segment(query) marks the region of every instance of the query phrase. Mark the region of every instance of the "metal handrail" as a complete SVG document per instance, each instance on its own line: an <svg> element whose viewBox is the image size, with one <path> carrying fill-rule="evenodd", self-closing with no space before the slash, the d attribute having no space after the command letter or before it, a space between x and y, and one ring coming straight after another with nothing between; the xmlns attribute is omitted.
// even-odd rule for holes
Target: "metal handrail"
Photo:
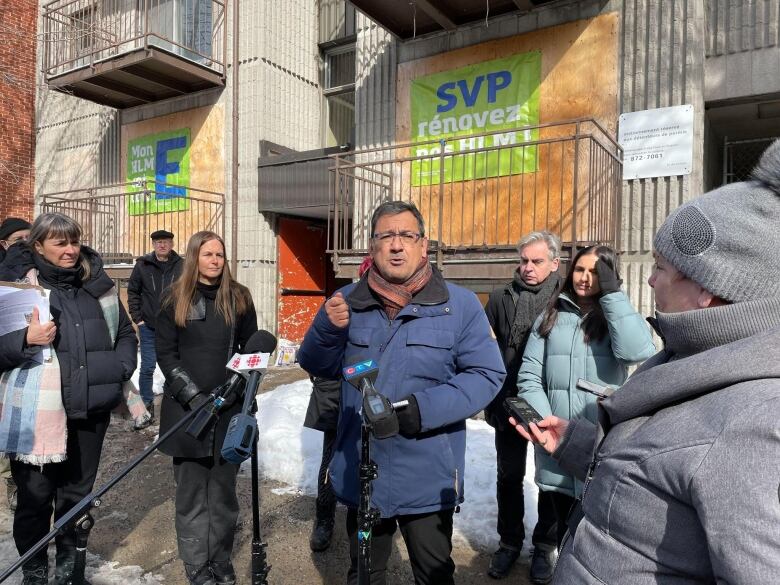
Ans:
<svg viewBox="0 0 780 585"><path fill-rule="evenodd" d="M414 201L423 214L429 233L434 240L437 264L466 261L454 256L465 251L489 252L491 257L514 252L516 241L522 233L538 229L553 229L573 250L582 245L603 243L618 247L620 233L622 149L609 131L594 118L578 119L446 137L333 154L328 233L329 250L338 264L339 258L365 254L368 248L367 220L373 208L380 202L395 199ZM495 144L483 138L513 132L512 142ZM469 147L445 153L445 145L463 139L469 140ZM415 148L436 145L436 151L417 154ZM526 168L529 159L534 168Z"/></svg>
<svg viewBox="0 0 780 585"><path fill-rule="evenodd" d="M225 197L223 193L142 179L137 181L54 192L41 195L41 212L57 211L73 217L82 225L84 242L94 247L103 255L109 258L132 258L148 252L149 234L158 229L166 229L175 233L179 243L183 246L193 233L207 229L224 236L226 219L224 207ZM169 197L170 187L185 189L185 197ZM159 198L164 193L168 198ZM173 199L181 200L174 203Z"/></svg>

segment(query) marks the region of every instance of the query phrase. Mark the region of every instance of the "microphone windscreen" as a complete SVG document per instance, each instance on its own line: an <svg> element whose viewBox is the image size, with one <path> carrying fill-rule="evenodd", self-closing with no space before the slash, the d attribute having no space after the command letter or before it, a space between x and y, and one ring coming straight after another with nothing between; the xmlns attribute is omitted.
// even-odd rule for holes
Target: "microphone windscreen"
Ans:
<svg viewBox="0 0 780 585"><path fill-rule="evenodd" d="M277 340L275 336L266 330L259 330L252 335L245 346L242 350L242 354L263 353L272 353L276 348L277 344Z"/></svg>

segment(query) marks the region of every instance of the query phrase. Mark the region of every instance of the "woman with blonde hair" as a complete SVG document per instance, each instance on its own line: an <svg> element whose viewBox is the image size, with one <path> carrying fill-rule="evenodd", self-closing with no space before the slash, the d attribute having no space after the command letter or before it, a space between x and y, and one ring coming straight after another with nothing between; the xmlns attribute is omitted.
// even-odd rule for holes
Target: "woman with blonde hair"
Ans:
<svg viewBox="0 0 780 585"><path fill-rule="evenodd" d="M29 282L48 290L51 319L34 309L28 327L5 335L0 340L1 366L0 389L0 451L9 455L13 477L18 487L17 509L14 518L13 536L20 555L25 553L50 531L52 511L56 522L92 490L98 469L103 441L110 421L110 412L123 400L123 386L135 370L137 357L137 339L113 281L104 271L101 258L95 251L81 243L82 228L73 218L57 213L44 213L35 220L26 243L12 246L0 270L0 280ZM72 528L56 537L56 585L66 585L71 582L76 556L76 535ZM48 583L48 561L45 549L23 565L23 585L42 585ZM48 347L51 353L47 355L41 351Z"/></svg>
<svg viewBox="0 0 780 585"><path fill-rule="evenodd" d="M221 236L209 231L202 231L193 235L188 242L182 274L171 286L168 294L163 300L157 321L156 344L158 363L166 379L161 409L160 428L161 435L205 400L213 389L227 381L230 373L225 366L231 356L242 349L257 328L257 317L249 290L235 281L225 260L225 246ZM161 451L172 457L176 484L176 527L179 555L183 562L189 582L194 585L231 585L236 582L231 557L238 508L236 478L239 466L225 461L220 454L229 421L242 405L234 398L221 408L217 423L200 438L194 438L181 430L161 446Z"/></svg>

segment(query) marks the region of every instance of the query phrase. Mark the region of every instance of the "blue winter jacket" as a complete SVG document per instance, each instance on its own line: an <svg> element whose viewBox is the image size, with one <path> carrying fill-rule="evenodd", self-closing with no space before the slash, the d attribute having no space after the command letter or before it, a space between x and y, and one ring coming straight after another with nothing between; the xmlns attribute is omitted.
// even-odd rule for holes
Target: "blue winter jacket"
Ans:
<svg viewBox="0 0 780 585"><path fill-rule="evenodd" d="M367 359L375 360L380 368L375 388L393 402L413 394L419 406L422 432L410 439L400 435L387 439L371 439L371 457L378 467L378 478L373 481L372 503L384 517L422 513L453 508L463 501L466 429L465 420L489 404L502 385L505 371L499 350L480 302L472 292L446 282L435 268L431 280L393 320L389 320L379 300L370 290L365 278L340 290L350 307L350 322L347 328L338 328L331 324L323 308L319 311L305 337L298 354L300 365L311 374L331 378L341 377L343 367ZM359 476L361 421L361 394L352 386L342 381L338 430L329 476L338 499L347 506L357 507L359 499Z"/></svg>
<svg viewBox="0 0 780 585"><path fill-rule="evenodd" d="M624 383L628 374L628 366L646 360L656 353L649 326L632 306L625 293L619 291L603 295L599 300L608 325L609 334L599 341L585 342L581 326L583 318L578 306L564 294L560 295L558 303L559 312L555 326L546 339L540 336L538 330L542 317L537 319L525 349L522 365L518 377L518 395L524 398L543 416L553 415L566 419L584 418L593 422L597 420L597 397L575 388L579 377L598 384L619 387ZM536 483L542 490L561 492L573 497L580 497L582 484L564 472L558 465L540 446L535 449Z"/></svg>

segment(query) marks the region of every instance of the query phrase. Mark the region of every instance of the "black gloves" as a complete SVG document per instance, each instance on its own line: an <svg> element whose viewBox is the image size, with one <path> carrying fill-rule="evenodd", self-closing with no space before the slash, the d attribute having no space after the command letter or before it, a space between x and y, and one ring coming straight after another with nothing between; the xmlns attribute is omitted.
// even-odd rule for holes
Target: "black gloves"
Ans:
<svg viewBox="0 0 780 585"><path fill-rule="evenodd" d="M611 268L600 259L596 263L596 269L602 294L607 294L620 291L623 280L618 277L616 271Z"/></svg>
<svg viewBox="0 0 780 585"><path fill-rule="evenodd" d="M408 401L408 406L396 411L399 424L399 433L407 437L411 437L419 433L421 429L421 421L419 408L417 400L414 395L410 395L404 399Z"/></svg>
<svg viewBox="0 0 780 585"><path fill-rule="evenodd" d="M208 398L207 394L201 392L200 388L194 383L187 372L182 367L175 367L171 371L168 377L168 390L173 398L185 407L189 406L192 409L196 408Z"/></svg>
<svg viewBox="0 0 780 585"><path fill-rule="evenodd" d="M197 410L199 406L205 402L209 401L209 395L204 393L200 392L193 397L186 405L190 410Z"/></svg>

